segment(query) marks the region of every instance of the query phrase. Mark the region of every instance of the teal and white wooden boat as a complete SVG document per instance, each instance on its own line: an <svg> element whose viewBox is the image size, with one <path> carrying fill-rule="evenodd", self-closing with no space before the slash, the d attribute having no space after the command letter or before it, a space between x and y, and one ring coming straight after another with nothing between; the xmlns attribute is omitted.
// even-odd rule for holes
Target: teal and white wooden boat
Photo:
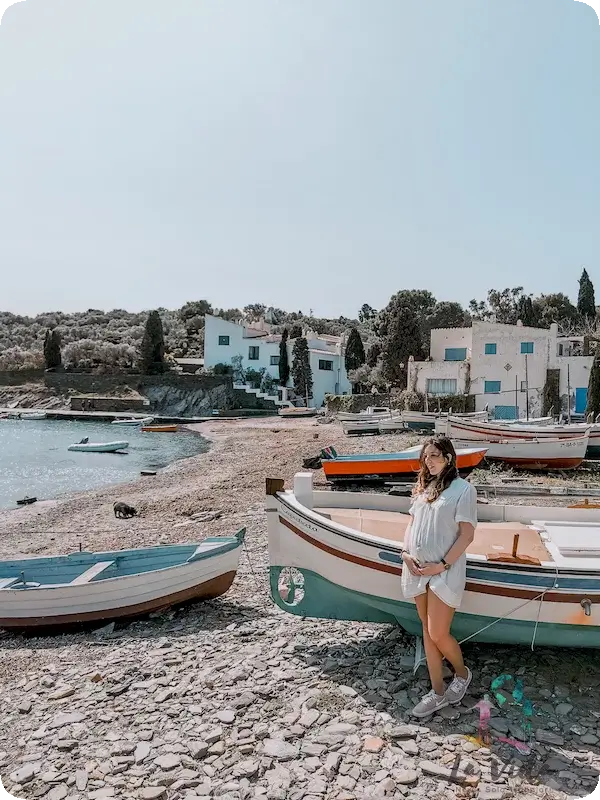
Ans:
<svg viewBox="0 0 600 800"><path fill-rule="evenodd" d="M79 552L61 556L0 561L0 628L17 630L53 629L75 624L101 622L118 619L129 619L161 609L193 601L218 597L228 591L235 577L245 533L243 529L233 536L208 538L200 544L178 544L99 553Z"/></svg>
<svg viewBox="0 0 600 800"><path fill-rule="evenodd" d="M600 647L600 510L589 508L564 508L479 504L476 537L467 552L467 581L463 604L454 617L452 629L458 640L567 647ZM312 473L298 473L294 480L294 491L283 491L283 480L267 480L267 494L271 594L278 607L300 616L399 624L411 634L422 635L415 604L402 596L401 582L403 537L408 521L409 498L388 495L331 491L312 491Z"/></svg>

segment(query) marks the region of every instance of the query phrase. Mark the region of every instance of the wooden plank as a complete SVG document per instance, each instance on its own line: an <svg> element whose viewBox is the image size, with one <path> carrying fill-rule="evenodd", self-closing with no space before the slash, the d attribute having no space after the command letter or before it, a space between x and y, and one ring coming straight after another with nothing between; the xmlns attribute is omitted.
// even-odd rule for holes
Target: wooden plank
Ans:
<svg viewBox="0 0 600 800"><path fill-rule="evenodd" d="M70 585L78 585L88 583L106 569L115 563L114 561L107 561L105 562L98 562L70 582Z"/></svg>

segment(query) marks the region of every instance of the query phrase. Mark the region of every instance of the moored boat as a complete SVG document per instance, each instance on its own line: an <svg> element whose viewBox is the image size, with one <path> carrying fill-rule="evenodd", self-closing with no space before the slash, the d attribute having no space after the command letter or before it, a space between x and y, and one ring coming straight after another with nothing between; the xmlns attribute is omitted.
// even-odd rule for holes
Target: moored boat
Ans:
<svg viewBox="0 0 600 800"><path fill-rule="evenodd" d="M128 426L142 426L149 425L154 421L154 417L149 416L142 418L137 419L135 418L118 418L111 421L111 425Z"/></svg>
<svg viewBox="0 0 600 800"><path fill-rule="evenodd" d="M165 424L161 425L146 425L142 426L142 432L155 432L153 433L162 432L166 432L168 433L177 432L178 428L177 424Z"/></svg>
<svg viewBox="0 0 600 800"><path fill-rule="evenodd" d="M468 420L452 416L444 420L439 420L436 424L436 432L461 441L472 441L529 440L547 438L556 438L569 439L589 433L588 448L586 452L586 457L593 457L600 456L600 424L542 425L507 424L495 422L483 422Z"/></svg>
<svg viewBox="0 0 600 800"><path fill-rule="evenodd" d="M337 419L342 422L371 421L375 419L383 419L395 416L400 416L400 412L391 410L389 407L379 406L371 406L360 412L338 412Z"/></svg>
<svg viewBox="0 0 600 800"><path fill-rule="evenodd" d="M72 444L68 448L69 451L80 452L90 452L103 453L101 452L113 453L127 449L130 444L126 441L114 441L112 442L99 443L87 442L81 442Z"/></svg>
<svg viewBox="0 0 600 800"><path fill-rule="evenodd" d="M467 582L463 603L453 618L452 631L458 640L570 647L600 647L600 510L525 506L478 504L478 522L474 540L467 550ZM380 494L313 490L311 473L296 474L293 491L284 491L281 479L267 479L267 496L271 594L278 607L300 616L398 624L418 637L422 631L414 602L402 596L401 582L403 538L409 519L410 498Z"/></svg>
<svg viewBox="0 0 600 800"><path fill-rule="evenodd" d="M573 438L548 438L524 440L497 440L481 442L487 449L486 459L503 462L512 467L521 469L545 471L574 469L580 466L585 457L588 446L589 432L581 436ZM471 441L453 439L454 448L461 448L474 446L475 442Z"/></svg>
<svg viewBox="0 0 600 800"><path fill-rule="evenodd" d="M415 430L433 430L439 420L448 418L449 412L432 412L410 411L402 411L402 418L408 428ZM486 421L490 418L487 411L469 412L454 415L458 418Z"/></svg>
<svg viewBox="0 0 600 800"><path fill-rule="evenodd" d="M422 449L422 444L397 453L383 453L336 456L332 458L322 458L321 462L326 478L335 483L349 482L362 484L379 483L404 477L411 480L420 468L420 456ZM456 450L457 458L457 466L461 475L465 476L480 464L486 454L486 447L469 447Z"/></svg>
<svg viewBox="0 0 600 800"><path fill-rule="evenodd" d="M316 407L286 407L278 409L278 416L285 418L303 418L316 416L318 411Z"/></svg>
<svg viewBox="0 0 600 800"><path fill-rule="evenodd" d="M345 435L358 435L366 433L379 434L380 430L380 421L376 418L371 420L367 419L363 420L347 421L342 422L342 428Z"/></svg>
<svg viewBox="0 0 600 800"><path fill-rule="evenodd" d="M201 543L159 546L102 553L78 552L61 556L0 561L0 628L22 630L57 628L74 624L101 622L118 619L131 619L157 610L191 601L219 597L227 591L235 578L245 532L244 528L234 536L208 538Z"/></svg>
<svg viewBox="0 0 600 800"><path fill-rule="evenodd" d="M47 417L47 413L44 411L21 411L19 418L24 421L28 421L45 420Z"/></svg>

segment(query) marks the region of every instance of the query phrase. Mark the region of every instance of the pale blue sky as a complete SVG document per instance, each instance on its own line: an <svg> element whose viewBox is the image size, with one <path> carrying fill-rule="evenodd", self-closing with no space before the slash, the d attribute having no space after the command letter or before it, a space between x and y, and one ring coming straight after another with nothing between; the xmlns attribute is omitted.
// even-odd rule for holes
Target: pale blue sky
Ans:
<svg viewBox="0 0 600 800"><path fill-rule="evenodd" d="M569 0L135 0L27 0L8 9L0 26L0 309L26 313L55 309L176 307L191 299L207 298L218 306L238 306L257 301L325 316L354 315L364 301L380 308L400 288L429 288L438 298L466 302L490 289L522 284L531 292L565 291L575 298L581 265L585 263L600 295L600 117L599 106L600 26L592 7Z"/></svg>

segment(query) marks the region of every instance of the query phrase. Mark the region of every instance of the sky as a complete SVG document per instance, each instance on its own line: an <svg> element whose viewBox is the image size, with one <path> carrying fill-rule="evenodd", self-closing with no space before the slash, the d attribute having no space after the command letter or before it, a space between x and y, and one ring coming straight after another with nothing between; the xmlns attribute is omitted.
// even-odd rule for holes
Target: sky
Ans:
<svg viewBox="0 0 600 800"><path fill-rule="evenodd" d="M585 264L600 296L600 94L600 24L591 6L569 0L171 0L26 0L6 9L0 31L0 310L29 314L55 310L175 308L190 300L207 299L219 307L238 307L257 302L326 317L353 316L364 302L381 309L399 289L426 288L441 300L483 299L489 289L520 285L532 293L563 291L576 300L579 274Z"/></svg>

